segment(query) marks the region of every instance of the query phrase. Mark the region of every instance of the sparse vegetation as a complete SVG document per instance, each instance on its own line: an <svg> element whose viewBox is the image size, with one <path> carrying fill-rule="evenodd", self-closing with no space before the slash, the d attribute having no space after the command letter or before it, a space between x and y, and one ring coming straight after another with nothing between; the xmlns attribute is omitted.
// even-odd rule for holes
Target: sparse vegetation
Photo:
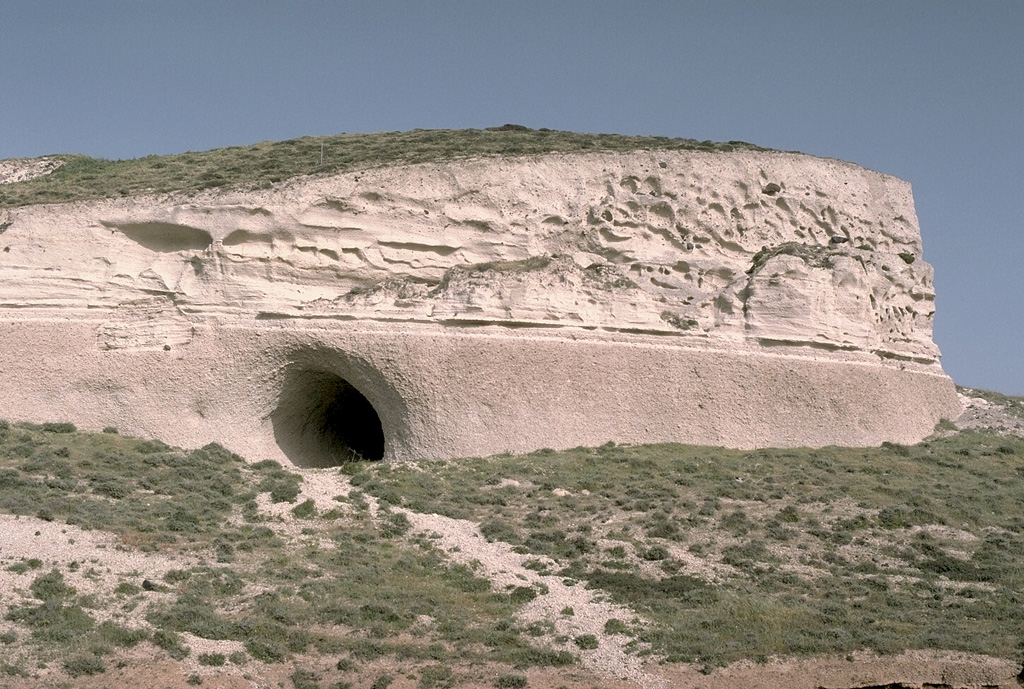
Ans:
<svg viewBox="0 0 1024 689"><path fill-rule="evenodd" d="M176 660L191 655L182 635L234 642L246 651L200 653L197 663L210 666L305 662L313 656L333 656L329 662L289 668L294 686L388 686L395 671L426 689L455 686L465 668L493 663L506 668L570 665L593 649L626 642L633 653L711 668L735 660L787 655L937 648L1016 658L1024 627L1024 520L1020 510L1024 439L987 432L960 431L915 445L744 451L674 445L600 447L403 465L351 463L337 472L359 487L331 502L331 514L301 493L302 477L274 462L247 463L218 445L188 451L108 433L82 433L61 424L0 424L0 511L32 517L45 508L54 520L116 533L121 547L186 556L157 581L104 576L85 560L60 567L36 558L5 561L1 566L11 576L24 577L21 592L0 599L6 630L0 638L9 660L0 671L18 677L30 656L54 663L72 677L108 671L121 651L147 643ZM526 557L525 569L599 592L634 616L606 620L602 635L555 630L580 616L579 606L556 607L551 620L523 622L518 613L548 590L527 582L498 589L468 565L454 564L429 533L417 532L404 509L479 522L487 539L507 542ZM494 686L526 686L525 675L491 675ZM135 624L99 611L135 610ZM85 595L76 576L84 576L100 588ZM547 648L549 638L574 651ZM366 494L380 503L375 518Z"/></svg>
<svg viewBox="0 0 1024 689"><path fill-rule="evenodd" d="M490 130L427 130L314 137L197 152L114 161L96 159L80 155L54 155L65 163L49 175L0 187L0 207L171 192L193 194L211 188L236 187L263 188L298 175L333 174L381 166L442 161L478 157L508 157L560 153L644 150L691 150L706 151L767 150L742 142L721 143L675 138L592 134L501 127Z"/></svg>
<svg viewBox="0 0 1024 689"><path fill-rule="evenodd" d="M999 405L1005 412L1017 417L1024 419L1024 398L1009 396L997 392L974 389L957 386L957 391L968 396L980 398L992 404Z"/></svg>
<svg viewBox="0 0 1024 689"><path fill-rule="evenodd" d="M72 677L78 677L84 675L94 675L102 672L107 668L104 662L101 658L94 655L80 655L68 659L63 665L65 671Z"/></svg>
<svg viewBox="0 0 1024 689"><path fill-rule="evenodd" d="M494 685L499 689L522 689L528 686L528 682L526 676L511 674L507 674L498 677Z"/></svg>
<svg viewBox="0 0 1024 689"><path fill-rule="evenodd" d="M153 441L142 441L117 434L66 432L60 428L5 423L0 431L0 510L32 517L43 506L62 522L116 533L126 548L214 556L206 563L169 570L160 582L111 580L105 594L81 596L58 569L42 570L42 560L24 560L8 564L6 570L34 577L28 587L34 599L6 606L6 619L25 628L37 653L69 653L68 670L83 673L92 667L81 658L102 656L147 641L179 660L191 654L180 634L243 642L246 652L230 656L234 665L252 659L274 664L322 647L363 660L390 656L431 666L453 659L529 665L573 662L571 654L533 650L528 637L512 620L520 607L538 594L531 587L499 592L465 566L451 564L425 540L415 547L402 542L412 525L401 512L383 513L379 522L369 519L369 503L351 494L331 519L320 518L311 500L298 501L302 477L273 462L248 463L217 445L187 452ZM282 539L256 506L257 499L296 505L287 511L304 525L304 537L330 542L330 548L311 548ZM97 622L92 606L123 607L127 599L149 626L140 630L111 621ZM430 631L407 638L421 617L433 620ZM223 663L222 653L199 656L200 664ZM442 687L442 671L434 669L428 681ZM147 590L170 595L146 598ZM230 553L230 567L220 563ZM493 629L505 623L497 638Z"/></svg>
<svg viewBox="0 0 1024 689"><path fill-rule="evenodd" d="M551 557L561 564L557 575L583 580L652 621L635 638L668 660L720 664L745 657L821 653L846 653L867 647L886 654L906 648L943 648L1012 657L1020 637L1005 630L1024 629L1024 615L1015 593L1024 585L1024 521L1018 508L1024 440L979 432L964 432L910 446L741 451L670 445L631 447L616 446L390 467L365 466L360 487L371 494L400 495L404 508L481 522L485 536L513 544L522 552ZM703 567L685 566L682 553L699 557Z"/></svg>
<svg viewBox="0 0 1024 689"><path fill-rule="evenodd" d="M226 664L227 659L225 655L221 653L208 653L204 654L200 654L197 658L200 665L213 666L222 666Z"/></svg>

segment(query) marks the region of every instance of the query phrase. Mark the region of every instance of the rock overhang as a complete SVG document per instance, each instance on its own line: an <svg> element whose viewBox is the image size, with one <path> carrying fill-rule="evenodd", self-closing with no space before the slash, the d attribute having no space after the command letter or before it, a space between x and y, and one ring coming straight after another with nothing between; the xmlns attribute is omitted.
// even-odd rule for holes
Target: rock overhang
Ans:
<svg viewBox="0 0 1024 689"><path fill-rule="evenodd" d="M61 387L99 388L85 406L100 428L116 415L123 427L185 444L214 440L264 455L323 465L352 445L344 419L349 412L361 428L374 422L354 394L366 401L381 425L385 457L456 456L606 442L682 441L736 446L912 443L958 409L952 384L942 372L931 336L934 294L908 183L845 163L786 153L640 151L427 163L292 180L271 189L106 200L10 209L3 244L0 313L5 313L5 370L19 369L15 333L75 341L74 356L54 356L53 367L68 371L72 361L89 361L96 374L7 383L45 388L47 394L9 397L1 415L51 418L63 408ZM145 403L132 390L131 367L149 369L148 388L188 387L182 408ZM249 417L240 419L216 388L229 388Z"/></svg>

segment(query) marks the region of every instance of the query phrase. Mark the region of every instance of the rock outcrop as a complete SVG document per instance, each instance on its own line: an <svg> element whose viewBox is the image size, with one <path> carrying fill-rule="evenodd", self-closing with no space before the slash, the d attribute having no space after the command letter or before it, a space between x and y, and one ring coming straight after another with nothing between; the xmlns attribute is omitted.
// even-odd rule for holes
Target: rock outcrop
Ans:
<svg viewBox="0 0 1024 689"><path fill-rule="evenodd" d="M284 456L301 465L332 464L354 453L373 458L447 457L615 442L679 441L744 447L915 442L961 409L931 336L935 296L908 183L846 163L791 153L640 151L474 160L380 168L290 180L267 190L138 197L0 209L0 418L71 419L83 426L114 426L189 446L215 440L253 458Z"/></svg>

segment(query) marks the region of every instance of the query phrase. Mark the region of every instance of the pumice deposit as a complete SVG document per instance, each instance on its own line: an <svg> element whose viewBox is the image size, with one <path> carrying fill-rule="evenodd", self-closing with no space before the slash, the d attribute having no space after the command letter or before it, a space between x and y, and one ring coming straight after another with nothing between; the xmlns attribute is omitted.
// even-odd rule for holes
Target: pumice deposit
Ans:
<svg viewBox="0 0 1024 689"><path fill-rule="evenodd" d="M0 208L0 419L73 421L84 428L111 427L193 448L215 440L252 459L285 459L301 466L329 466L356 456L371 459L447 458L587 445L672 441L743 448L913 443L928 435L940 419L959 416L960 404L931 338L935 295L908 183L845 162L781 152L641 150L468 159L377 167L285 180L268 188L161 194Z"/></svg>

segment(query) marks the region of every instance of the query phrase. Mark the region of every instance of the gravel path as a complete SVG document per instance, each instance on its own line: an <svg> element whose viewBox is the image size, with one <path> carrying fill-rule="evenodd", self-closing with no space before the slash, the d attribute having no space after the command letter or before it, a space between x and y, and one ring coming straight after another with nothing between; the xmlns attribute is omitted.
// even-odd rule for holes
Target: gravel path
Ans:
<svg viewBox="0 0 1024 689"><path fill-rule="evenodd" d="M146 553L120 545L113 534L100 531L88 531L57 521L50 522L31 517L0 514L0 599L9 604L13 598L32 597L28 590L34 578L55 568L60 570L66 582L81 594L99 593L114 587L113 581L122 581L141 587L144 580L162 581L164 574L171 569L187 569L198 561L183 555L173 556ZM98 609L89 611L100 620L127 617L112 609ZM20 572L10 568L20 563L24 564L34 560L42 563ZM172 596L168 593L151 591L151 597ZM137 620L134 626L143 623Z"/></svg>

